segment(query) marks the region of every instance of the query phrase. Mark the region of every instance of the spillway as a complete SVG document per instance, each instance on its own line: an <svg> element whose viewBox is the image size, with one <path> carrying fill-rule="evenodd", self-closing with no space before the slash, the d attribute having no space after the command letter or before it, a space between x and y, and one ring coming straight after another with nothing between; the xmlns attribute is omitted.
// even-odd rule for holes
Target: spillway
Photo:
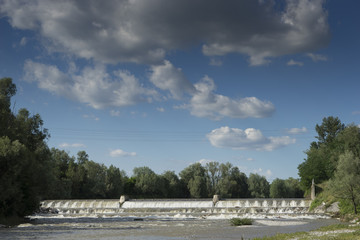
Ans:
<svg viewBox="0 0 360 240"><path fill-rule="evenodd" d="M301 199L224 199L216 201L212 199L143 199L129 200L121 202L117 199L109 200L98 200L48 200L41 202L41 212L48 214L55 214L67 217L86 216L111 217L112 216L137 216L141 217L152 216L170 216L180 215L186 217L190 216L197 217L202 217L224 215L234 216L247 215L301 215L308 214L311 200Z"/></svg>

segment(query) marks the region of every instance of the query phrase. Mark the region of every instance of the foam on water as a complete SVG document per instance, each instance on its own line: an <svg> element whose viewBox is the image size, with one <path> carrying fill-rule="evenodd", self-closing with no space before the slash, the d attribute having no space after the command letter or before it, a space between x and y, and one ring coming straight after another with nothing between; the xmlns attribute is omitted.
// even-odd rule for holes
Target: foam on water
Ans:
<svg viewBox="0 0 360 240"><path fill-rule="evenodd" d="M100 199L102 200L49 200L41 202L42 213L34 216L34 218L40 217L44 218L51 217L67 217L71 218L82 217L96 217L105 218L134 216L138 218L145 218L149 217L156 218L188 218L211 219L228 219L234 217L264 218L279 217L285 216L289 217L293 216L303 218L319 218L321 215L316 216L308 213L311 201L303 199L224 199L214 203L211 199L191 199L129 200L121 204L118 199L108 200Z"/></svg>

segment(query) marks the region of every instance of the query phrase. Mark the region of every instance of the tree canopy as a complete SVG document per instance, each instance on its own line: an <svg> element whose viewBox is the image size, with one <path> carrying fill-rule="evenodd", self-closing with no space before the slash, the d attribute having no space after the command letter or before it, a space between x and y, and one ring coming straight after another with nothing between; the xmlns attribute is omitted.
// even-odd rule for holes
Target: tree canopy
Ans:
<svg viewBox="0 0 360 240"><path fill-rule="evenodd" d="M323 191L327 194L329 194L337 199L342 199L351 203L353 207L353 211L357 214L357 208L360 203L360 190L359 186L360 178L359 162L360 156L360 127L353 124L345 125L336 117L328 117L323 119L322 124L315 127L318 134L317 138L319 142L312 142L309 150L306 151L307 157L298 167L300 179L300 184L303 190L309 189L313 178L317 184L324 183L324 187Z"/></svg>

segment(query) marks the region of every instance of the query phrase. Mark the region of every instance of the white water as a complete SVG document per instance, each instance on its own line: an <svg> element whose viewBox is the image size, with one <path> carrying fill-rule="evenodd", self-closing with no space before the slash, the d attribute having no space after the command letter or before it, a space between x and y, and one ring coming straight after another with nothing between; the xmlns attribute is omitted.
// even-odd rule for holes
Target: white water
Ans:
<svg viewBox="0 0 360 240"><path fill-rule="evenodd" d="M136 201L128 201L124 203L121 207L121 208L128 209L135 209L133 208L140 209L155 209L182 209L203 208L212 208L214 203L210 200L205 201L201 200L194 201L188 200L189 201L183 200L178 200L174 201L168 200L158 200L152 201L144 200L142 201L138 200Z"/></svg>
<svg viewBox="0 0 360 240"><path fill-rule="evenodd" d="M80 209L89 208L102 209L115 208L119 208L120 204L119 205L119 200L47 200L42 202L41 203L41 207L45 208L66 209Z"/></svg>
<svg viewBox="0 0 360 240"><path fill-rule="evenodd" d="M216 205L216 207L221 208L275 208L279 209L284 208L296 208L300 207L307 208L311 205L309 200L299 199L236 199L238 200L233 200L219 201Z"/></svg>
<svg viewBox="0 0 360 240"><path fill-rule="evenodd" d="M222 200L214 204L211 199L181 199L139 200L131 200L120 204L118 199L113 200L48 200L42 202L42 210L50 210L52 218L56 212L57 216L66 217L88 217L92 216L99 217L124 217L131 216L143 218L150 217L175 217L179 215L185 218L227 218L239 216L245 216L255 218L262 216L259 218L267 218L271 216L288 216L299 215L303 216L308 215L310 201L302 199L236 199Z"/></svg>

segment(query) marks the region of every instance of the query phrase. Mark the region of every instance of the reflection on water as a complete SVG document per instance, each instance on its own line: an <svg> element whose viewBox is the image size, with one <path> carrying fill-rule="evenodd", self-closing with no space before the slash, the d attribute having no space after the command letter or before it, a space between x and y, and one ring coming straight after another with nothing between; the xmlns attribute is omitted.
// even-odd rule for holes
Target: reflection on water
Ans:
<svg viewBox="0 0 360 240"><path fill-rule="evenodd" d="M250 239L255 237L268 236L278 233L285 233L301 231L309 231L327 225L337 223L337 221L332 219L284 219L280 218L270 219L265 218L259 219L254 219L254 224L250 226L235 227L230 225L228 219L205 219L189 218L185 219L148 217L147 218L125 217L99 218L43 218L39 217L26 224L21 225L13 228L0 229L0 239L104 239L124 239L128 240L137 239L144 239L148 240L157 239L242 239Z"/></svg>

